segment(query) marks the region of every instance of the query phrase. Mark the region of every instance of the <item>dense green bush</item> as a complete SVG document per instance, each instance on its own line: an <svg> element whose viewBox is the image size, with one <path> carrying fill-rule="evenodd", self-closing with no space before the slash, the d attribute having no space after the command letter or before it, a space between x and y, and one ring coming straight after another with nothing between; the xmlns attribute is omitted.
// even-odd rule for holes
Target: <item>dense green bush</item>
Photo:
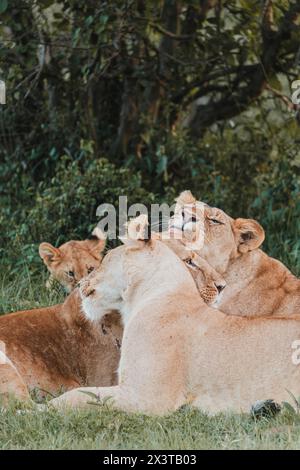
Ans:
<svg viewBox="0 0 300 470"><path fill-rule="evenodd" d="M267 176L265 175L259 182L260 192L251 205L249 209L249 214L255 218L259 219L266 231L266 240L264 244L266 251L275 257L281 260L291 268L296 274L300 275L300 240L299 236L300 232L300 171L299 162L284 156Z"/></svg>
<svg viewBox="0 0 300 470"><path fill-rule="evenodd" d="M209 133L201 143L196 145L183 135L170 135L165 145L158 146L168 160L177 161L178 173L169 174L167 168L157 168L154 177L144 176L125 166L118 167L104 158L95 158L92 143L82 142L77 156L62 156L57 162L55 174L51 179L40 182L35 188L24 171L16 199L14 190L7 193L6 202L0 208L0 228L2 236L1 251L1 266L7 265L12 272L26 264L33 271L40 268L37 246L42 240L58 245L71 238L80 239L87 237L97 222L96 209L100 203L110 203L117 207L119 195L127 195L129 204L141 202L149 206L153 202L172 202L179 192L185 189L191 189L197 198L223 209L234 217L254 217L265 227L267 236L264 247L268 253L280 259L296 272L300 272L299 252L300 246L299 238L300 192L299 164L296 148L289 148L284 138L279 142L278 157L263 134L247 140L243 133L237 133L229 128L222 133ZM242 163L243 159L247 159L247 171Z"/></svg>
<svg viewBox="0 0 300 470"><path fill-rule="evenodd" d="M95 158L87 150L83 159L73 160L66 156L60 158L55 176L49 181L41 182L36 189L28 187L15 207L2 207L0 213L0 228L2 235L1 253L2 263L18 269L26 262L35 267L35 263L38 259L37 244L44 240L58 245L70 239L82 239L88 237L97 223L96 210L101 203L111 203L118 208L118 197L125 194L128 198L128 203L142 202L148 204L154 201L154 195L144 190L141 184L141 177L138 173L133 174L126 168L116 168L114 164L110 163L105 158Z"/></svg>

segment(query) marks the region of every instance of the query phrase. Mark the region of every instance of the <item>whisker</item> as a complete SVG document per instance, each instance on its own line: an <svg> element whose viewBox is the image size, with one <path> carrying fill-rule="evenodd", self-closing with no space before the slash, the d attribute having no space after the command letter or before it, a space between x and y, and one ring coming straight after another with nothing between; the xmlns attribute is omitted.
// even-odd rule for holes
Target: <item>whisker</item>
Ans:
<svg viewBox="0 0 300 470"><path fill-rule="evenodd" d="M163 227L168 227L169 223L159 223L157 224L151 224L150 228L151 226L151 230L152 229Z"/></svg>
<svg viewBox="0 0 300 470"><path fill-rule="evenodd" d="M149 226L151 226L151 228L160 226L162 224L160 223L153 223Z"/></svg>
<svg viewBox="0 0 300 470"><path fill-rule="evenodd" d="M155 225L159 225L161 224L168 223L171 219L169 218L167 218L165 219L151 222L150 226L151 224L151 226Z"/></svg>

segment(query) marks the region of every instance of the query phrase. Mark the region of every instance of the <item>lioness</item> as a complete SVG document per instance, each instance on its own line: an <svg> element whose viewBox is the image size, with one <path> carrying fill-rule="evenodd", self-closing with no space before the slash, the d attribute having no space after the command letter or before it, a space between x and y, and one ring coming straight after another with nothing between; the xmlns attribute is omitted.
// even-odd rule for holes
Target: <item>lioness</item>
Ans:
<svg viewBox="0 0 300 470"><path fill-rule="evenodd" d="M80 287L84 315L94 322L100 320L111 308L120 311L124 325L124 330L119 371L119 386L108 387L81 388L66 393L50 402L56 408L87 406L92 398L83 392L94 393L100 403L104 398L112 397L114 405L126 411L135 411L152 414L164 414L188 403L213 413L225 410L246 411L254 401L271 397L278 401L288 398L287 388L298 397L300 393L300 378L297 367L292 362L292 344L300 335L300 320L285 319L239 318L226 315L207 306L198 293L192 277L187 267L168 246L158 240L145 241L124 238L124 245L113 250L105 257L98 271L94 272Z"/></svg>
<svg viewBox="0 0 300 470"><path fill-rule="evenodd" d="M61 388L69 389L83 385L112 385L116 383L116 375L120 354L120 345L123 331L118 313L108 315L99 322L93 324L87 321L81 311L81 300L77 288L67 298L63 304L50 307L19 312L6 315L0 317L0 342L2 346L0 354L0 396L5 397L10 393L20 400L29 399L29 391L36 388L43 392L57 393Z"/></svg>
<svg viewBox="0 0 300 470"><path fill-rule="evenodd" d="M46 266L50 273L50 277L45 286L51 287L53 280L57 281L64 287L67 292L71 292L77 285L80 280L94 270L99 267L102 259L106 241L105 236L97 226L92 233L93 238L81 241L72 240L65 243L58 248L56 248L49 243L45 242L41 243L39 247L39 253Z"/></svg>
<svg viewBox="0 0 300 470"><path fill-rule="evenodd" d="M186 191L180 195L177 201L176 215L171 223L171 233L175 230L185 231L186 227L191 234L193 242L200 240L198 253L215 269L223 275L227 285L218 307L224 312L233 315L254 316L275 315L280 316L300 314L300 281L279 261L272 258L258 248L263 243L265 236L264 230L259 223L251 219L233 219L221 210L201 203L201 207L197 206L197 202L190 192Z"/></svg>

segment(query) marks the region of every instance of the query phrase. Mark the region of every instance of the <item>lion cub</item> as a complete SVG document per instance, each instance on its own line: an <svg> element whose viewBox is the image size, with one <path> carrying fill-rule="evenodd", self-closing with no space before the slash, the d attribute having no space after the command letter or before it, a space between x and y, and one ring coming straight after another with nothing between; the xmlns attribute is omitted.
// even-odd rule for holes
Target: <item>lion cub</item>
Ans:
<svg viewBox="0 0 300 470"><path fill-rule="evenodd" d="M65 289L69 293L75 288L80 280L99 267L103 256L103 252L106 242L105 236L97 226L92 233L93 238L81 241L69 241L57 248L46 242L41 243L39 247L39 254L50 272L50 276L45 286L49 288L53 285L54 280L58 281Z"/></svg>

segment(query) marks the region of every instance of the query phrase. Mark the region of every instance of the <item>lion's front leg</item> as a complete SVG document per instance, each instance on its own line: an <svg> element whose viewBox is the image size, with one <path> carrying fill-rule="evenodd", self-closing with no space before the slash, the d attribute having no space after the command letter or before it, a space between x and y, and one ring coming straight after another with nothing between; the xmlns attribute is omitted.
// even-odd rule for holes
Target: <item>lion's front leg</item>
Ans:
<svg viewBox="0 0 300 470"><path fill-rule="evenodd" d="M58 397L50 401L49 405L59 409L68 408L78 408L91 406L98 403L101 404L108 399L112 399L108 402L117 408L128 411L133 409L132 404L129 396L122 390L120 386L113 386L111 387L85 387L79 388L69 391Z"/></svg>
<svg viewBox="0 0 300 470"><path fill-rule="evenodd" d="M0 399L2 404L7 402L11 396L21 401L31 402L31 400L28 389L25 383L20 375L17 370L7 358L4 359L8 362L1 364L1 355L0 357Z"/></svg>
<svg viewBox="0 0 300 470"><path fill-rule="evenodd" d="M111 387L88 387L75 389L65 393L59 397L50 401L49 404L58 409L63 410L69 408L80 408L106 403L120 410L128 412L139 412L147 414L154 414L163 415L175 410L178 406L172 404L172 399L168 394L168 400L162 399L162 395L159 390L149 395L145 389L144 393L135 389L121 386L113 386ZM184 404L180 402L179 406Z"/></svg>

